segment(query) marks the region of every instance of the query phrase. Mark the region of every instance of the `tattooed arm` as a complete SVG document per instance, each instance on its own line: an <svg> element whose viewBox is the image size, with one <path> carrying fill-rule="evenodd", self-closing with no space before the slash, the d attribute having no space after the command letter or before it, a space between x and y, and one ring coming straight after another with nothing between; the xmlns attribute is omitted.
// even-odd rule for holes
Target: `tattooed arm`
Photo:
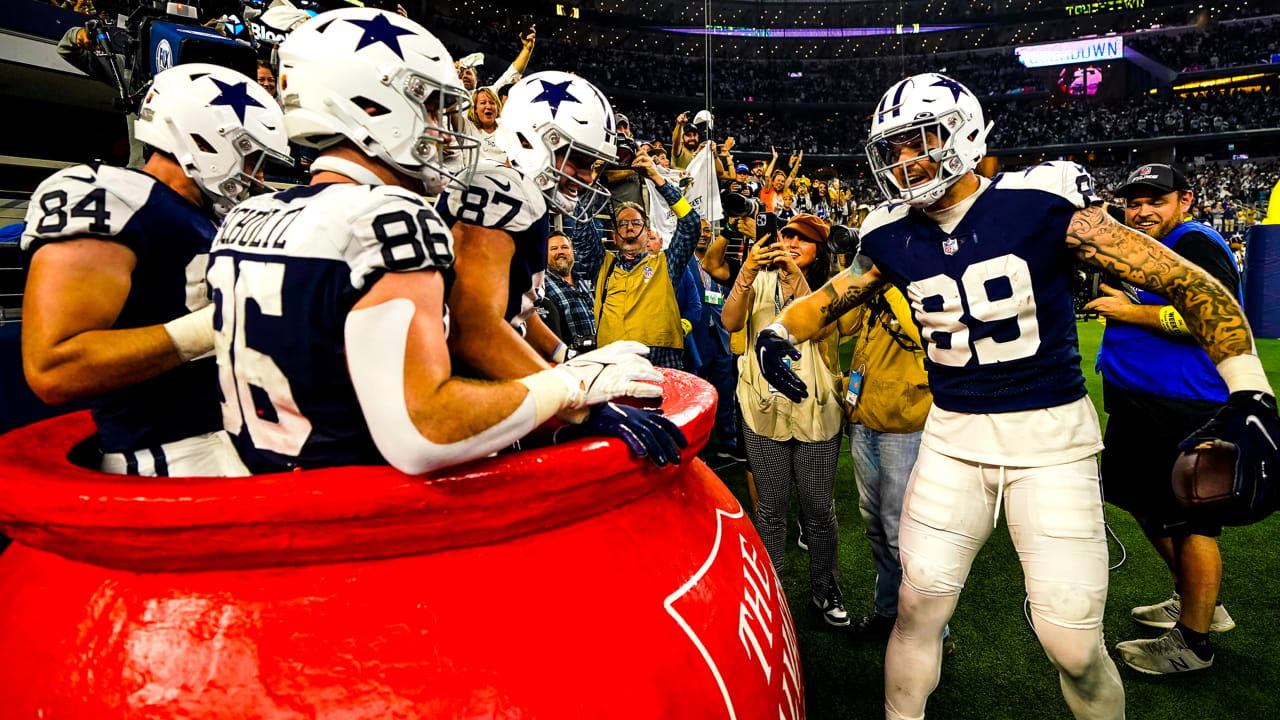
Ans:
<svg viewBox="0 0 1280 720"><path fill-rule="evenodd" d="M1242 308L1223 285L1204 271L1141 232L1129 228L1112 219L1102 207L1091 207L1075 212L1068 228L1067 243L1081 260L1107 270L1132 283L1166 299L1180 312L1192 334L1216 364L1228 358L1254 353L1253 339Z"/></svg>
<svg viewBox="0 0 1280 720"><path fill-rule="evenodd" d="M866 256L858 256L850 267L833 278L817 291L792 303L777 319L799 343L817 336L828 326L850 310L875 296L884 287L884 281L875 265Z"/></svg>

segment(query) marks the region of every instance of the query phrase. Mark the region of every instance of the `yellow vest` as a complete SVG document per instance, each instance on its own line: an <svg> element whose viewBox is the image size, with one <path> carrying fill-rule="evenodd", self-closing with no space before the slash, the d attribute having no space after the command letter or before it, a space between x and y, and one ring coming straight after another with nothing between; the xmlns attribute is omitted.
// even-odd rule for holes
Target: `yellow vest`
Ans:
<svg viewBox="0 0 1280 720"><path fill-rule="evenodd" d="M595 316L597 328L597 344L601 347L617 340L632 340L652 347L683 348L683 332L680 322L681 316L667 266L665 253L648 256L630 270L615 269L616 257L612 252L606 254L596 282L595 305Z"/></svg>
<svg viewBox="0 0 1280 720"><path fill-rule="evenodd" d="M852 321L852 327L843 330L856 338L856 345L849 368L863 375L861 391L853 408L846 407L846 415L851 422L859 423L872 430L888 433L912 433L922 430L932 402L927 375L923 367L924 355L918 331L911 317L908 302L896 287L890 286L881 296L850 311L841 324ZM867 324L872 304L880 306L881 311L869 329ZM912 346L911 350L904 349L892 335L890 328Z"/></svg>
<svg viewBox="0 0 1280 720"><path fill-rule="evenodd" d="M759 272L752 284L754 299L746 322L747 352L739 358L739 380L736 393L747 425L756 434L780 441L795 439L804 442L826 441L840 433L843 423L839 375L831 370L824 358L824 354L835 363L838 352L838 334L833 332L824 339L806 341L796 347L802 356L791 367L805 383L810 395L799 403L793 403L780 393L772 392L762 375L753 351L755 336L776 318L777 312L775 294L778 284L778 272Z"/></svg>

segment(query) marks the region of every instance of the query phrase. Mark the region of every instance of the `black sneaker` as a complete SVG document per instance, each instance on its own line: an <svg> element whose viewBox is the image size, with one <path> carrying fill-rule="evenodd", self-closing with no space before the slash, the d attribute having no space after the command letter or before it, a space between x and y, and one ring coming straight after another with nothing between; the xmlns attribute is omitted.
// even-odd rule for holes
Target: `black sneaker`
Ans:
<svg viewBox="0 0 1280 720"><path fill-rule="evenodd" d="M887 642L896 622L896 618L873 613L858 619L850 628L851 640L861 642L875 642L882 643Z"/></svg>
<svg viewBox="0 0 1280 720"><path fill-rule="evenodd" d="M814 597L813 604L815 610L821 613L825 622L829 625L836 627L847 627L850 623L850 619L844 606L842 596L837 584L832 583L827 594L827 599L820 601Z"/></svg>

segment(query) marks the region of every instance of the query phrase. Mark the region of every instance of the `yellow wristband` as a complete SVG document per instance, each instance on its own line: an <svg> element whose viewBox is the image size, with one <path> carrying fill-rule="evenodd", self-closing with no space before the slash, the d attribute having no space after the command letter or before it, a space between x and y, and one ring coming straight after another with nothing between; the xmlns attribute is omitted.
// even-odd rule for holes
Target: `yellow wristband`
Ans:
<svg viewBox="0 0 1280 720"><path fill-rule="evenodd" d="M680 321L683 332L684 335L688 335L692 329L692 323L687 319L682 318Z"/></svg>
<svg viewBox="0 0 1280 720"><path fill-rule="evenodd" d="M1159 321L1162 327L1167 333L1177 336L1190 336L1191 334L1184 320L1178 311L1173 306L1167 305L1161 308L1159 312Z"/></svg>
<svg viewBox="0 0 1280 720"><path fill-rule="evenodd" d="M681 197L675 204L671 205L671 208L677 217L678 218L683 218L694 210L686 198Z"/></svg>

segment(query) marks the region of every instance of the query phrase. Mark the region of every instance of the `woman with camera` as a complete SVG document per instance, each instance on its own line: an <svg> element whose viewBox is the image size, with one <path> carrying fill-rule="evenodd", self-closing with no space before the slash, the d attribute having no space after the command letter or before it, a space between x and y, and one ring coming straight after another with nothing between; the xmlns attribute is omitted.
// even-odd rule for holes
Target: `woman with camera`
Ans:
<svg viewBox="0 0 1280 720"><path fill-rule="evenodd" d="M723 324L731 333L747 327L748 348L741 361L737 397L742 409L746 448L758 495L755 525L770 555L775 571L781 576L784 564L786 523L792 484L798 485L809 553L811 590L814 604L829 625L848 626L849 622L838 584L837 550L838 536L833 497L834 479L841 440L843 416L839 400L838 339L834 324L817 339L798 345L801 357L791 366L814 392L800 403L794 403L768 385L753 358L753 340L794 298L804 297L827 281L832 260L827 245L829 226L814 215L797 215L780 231L781 240L765 237L750 249L722 311Z"/></svg>

